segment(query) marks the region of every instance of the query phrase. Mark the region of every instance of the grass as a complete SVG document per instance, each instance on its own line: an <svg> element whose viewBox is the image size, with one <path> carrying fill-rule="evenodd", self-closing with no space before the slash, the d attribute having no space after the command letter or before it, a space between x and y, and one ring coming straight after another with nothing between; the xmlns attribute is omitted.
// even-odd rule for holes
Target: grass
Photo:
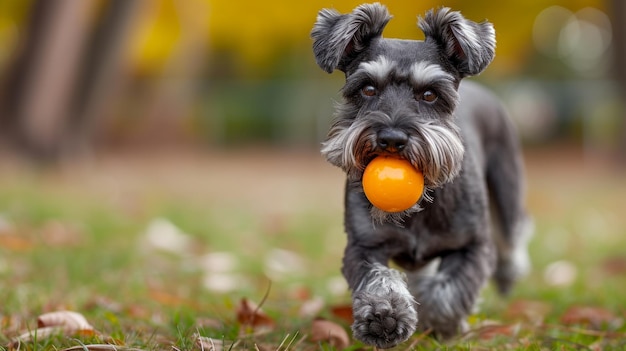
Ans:
<svg viewBox="0 0 626 351"><path fill-rule="evenodd" d="M76 346L95 350L95 344L116 344L118 349L165 350L199 350L211 346L197 343L205 336L225 350L334 350L328 343L311 340L311 321L320 315L349 330L349 324L332 309L350 302L338 270L345 241L341 225L342 175L313 153L258 152L252 155L238 152L226 154L178 154L106 156L90 162L69 163L59 168L35 171L17 161L4 160L0 177L0 349L58 350ZM536 221L536 235L531 244L534 272L517 286L511 297L502 300L490 286L484 292L480 311L471 317L472 333L442 345L425 334L418 334L397 349L429 350L434 349L474 350L499 349L541 350L622 349L626 346L625 307L626 267L626 218L623 214L626 182L606 164L590 164L574 150L528 152L529 203ZM81 312L98 333L80 336L66 333L10 345L17 335L37 328L37 317L45 312L69 310ZM259 303L267 295L262 307L274 324L271 328L253 328L241 324L236 315L243 297ZM158 238L165 238L163 223L173 224L186 243L178 250L176 240L159 249L147 234L155 223L162 223ZM558 260L573 268L576 276L564 285L556 285L544 276L547 267ZM301 307L317 300L320 304L312 314L301 314ZM371 349L353 341L346 349Z"/></svg>

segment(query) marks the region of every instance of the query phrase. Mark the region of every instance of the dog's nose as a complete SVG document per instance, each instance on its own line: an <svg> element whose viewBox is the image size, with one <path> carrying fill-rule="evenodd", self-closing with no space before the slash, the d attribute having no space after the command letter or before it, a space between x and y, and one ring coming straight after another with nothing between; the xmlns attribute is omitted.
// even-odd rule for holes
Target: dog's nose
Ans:
<svg viewBox="0 0 626 351"><path fill-rule="evenodd" d="M408 137L407 133L397 129L389 128L391 129L385 129L380 131L377 136L377 142L379 147L384 150L389 151L399 151L403 149L408 142Z"/></svg>

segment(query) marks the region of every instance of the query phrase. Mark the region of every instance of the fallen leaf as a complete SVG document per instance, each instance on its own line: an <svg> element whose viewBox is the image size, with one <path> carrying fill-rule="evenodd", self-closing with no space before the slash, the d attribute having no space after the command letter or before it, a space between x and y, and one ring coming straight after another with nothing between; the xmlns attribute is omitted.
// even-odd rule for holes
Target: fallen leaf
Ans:
<svg viewBox="0 0 626 351"><path fill-rule="evenodd" d="M499 336L503 336L510 337L515 336L519 332L520 326L519 324L503 324L491 321L485 321L480 325L476 328L469 332L469 335L475 336L479 339L484 341L491 340Z"/></svg>
<svg viewBox="0 0 626 351"><path fill-rule="evenodd" d="M273 249L266 256L264 265L265 267L265 274L273 281L279 281L289 276L297 274L303 274L306 270L306 264L304 259L298 254L291 251L280 249Z"/></svg>
<svg viewBox="0 0 626 351"><path fill-rule="evenodd" d="M232 272L236 269L238 264L238 260L236 256L232 253L228 252L212 252L204 255L198 258L197 261L198 266L205 272L218 273L228 273Z"/></svg>
<svg viewBox="0 0 626 351"><path fill-rule="evenodd" d="M15 233L15 227L11 220L6 216L4 214L0 213L0 235L4 235L13 234Z"/></svg>
<svg viewBox="0 0 626 351"><path fill-rule="evenodd" d="M196 335L196 343L198 347L202 350L207 351L220 351L224 350L224 340L220 339L216 339L204 336ZM227 349L227 350L232 348L236 345L232 343Z"/></svg>
<svg viewBox="0 0 626 351"><path fill-rule="evenodd" d="M150 317L150 311L144 306L139 305L135 304L133 304L126 307L125 312L130 316L137 319L149 319Z"/></svg>
<svg viewBox="0 0 626 351"><path fill-rule="evenodd" d="M51 220L47 222L39 229L39 233L43 242L48 246L66 247L71 246L76 246L82 244L85 234L75 225L69 223L65 223L57 220Z"/></svg>
<svg viewBox="0 0 626 351"><path fill-rule="evenodd" d="M71 311L56 311L40 315L37 319L38 328L34 330L30 330L13 339L11 345L15 346L23 342L28 342L35 339L41 339L56 335L68 335L73 336L77 335L88 336L93 336L97 334L93 327L89 324L83 315L79 313Z"/></svg>
<svg viewBox="0 0 626 351"><path fill-rule="evenodd" d="M2 318L0 318L0 330L6 335L12 334L16 334L19 329L21 325L25 324L22 318L18 315L2 315Z"/></svg>
<svg viewBox="0 0 626 351"><path fill-rule="evenodd" d="M14 338L13 339L11 344L10 349L15 348L20 348L16 345L19 345L23 342L29 342L36 339L44 339L55 335L66 334L70 334L61 327L41 327L34 330L27 331Z"/></svg>
<svg viewBox="0 0 626 351"><path fill-rule="evenodd" d="M151 221L148 226L145 233L145 238L148 246L164 251L182 255L188 253L193 248L193 242L191 236L184 232L167 219L163 218L156 218Z"/></svg>
<svg viewBox="0 0 626 351"><path fill-rule="evenodd" d="M240 324L245 326L249 326L253 328L262 327L273 327L275 323L268 315L263 312L261 308L254 303L243 297L236 309L237 320Z"/></svg>
<svg viewBox="0 0 626 351"><path fill-rule="evenodd" d="M336 349L343 349L350 345L350 339L344 328L338 324L324 319L318 318L313 321L311 327L311 340L315 342L327 342L332 347Z"/></svg>
<svg viewBox="0 0 626 351"><path fill-rule="evenodd" d="M165 291L155 290L150 290L149 293L150 298L159 303L163 305L176 307L181 306L187 306L196 307L197 303L190 299L186 299L177 295Z"/></svg>
<svg viewBox="0 0 626 351"><path fill-rule="evenodd" d="M336 276L328 279L325 285L328 292L334 296L345 296L349 289L346 281L343 276Z"/></svg>
<svg viewBox="0 0 626 351"><path fill-rule="evenodd" d="M613 256L615 257L610 257L604 260L602 264L603 271L611 275L622 275L626 273L626 257L620 256Z"/></svg>
<svg viewBox="0 0 626 351"><path fill-rule="evenodd" d="M310 289L304 286L298 286L290 291L290 297L297 300L302 301L307 301L311 299L312 298Z"/></svg>
<svg viewBox="0 0 626 351"><path fill-rule="evenodd" d="M299 312L299 316L305 318L311 318L319 314L319 313L323 308L325 304L323 299L319 297L316 297L303 302L300 307Z"/></svg>
<svg viewBox="0 0 626 351"><path fill-rule="evenodd" d="M142 349L126 347L117 345L109 344L89 344L85 345L78 345L63 349L60 351L79 351L83 350L96 351L142 351Z"/></svg>
<svg viewBox="0 0 626 351"><path fill-rule="evenodd" d="M584 306L572 306L562 315L560 321L566 325L575 325L579 324L584 325L588 325L593 328L600 329L607 326L614 328L620 327L623 323L623 319L619 317L611 311L603 308Z"/></svg>
<svg viewBox="0 0 626 351"><path fill-rule="evenodd" d="M150 298L160 304L168 306L179 306L184 304L184 300L180 297L167 292L154 290L150 290L149 293Z"/></svg>
<svg viewBox="0 0 626 351"><path fill-rule="evenodd" d="M578 274L578 270L576 266L572 263L564 260L560 260L552 263L547 266L544 271L544 279L547 284L553 286L565 287L569 286L574 283Z"/></svg>
<svg viewBox="0 0 626 351"><path fill-rule="evenodd" d="M241 274L231 273L206 272L202 279L202 284L204 288L213 292L218 293L226 293L234 291L240 288L247 283L245 279Z"/></svg>
<svg viewBox="0 0 626 351"><path fill-rule="evenodd" d="M34 246L32 240L23 237L16 234L6 234L0 233L0 247L7 249L11 251L16 251L21 252L31 250Z"/></svg>
<svg viewBox="0 0 626 351"><path fill-rule="evenodd" d="M48 327L62 327L67 330L72 330L76 331L83 330L93 330L93 327L90 325L82 314L72 311L56 311L54 312L46 313L39 316L37 320L39 328Z"/></svg>
<svg viewBox="0 0 626 351"><path fill-rule="evenodd" d="M517 300L510 303L506 312L506 316L508 319L521 320L529 322L535 325L539 325L543 322L546 315L550 312L552 308L550 304L541 301L525 300Z"/></svg>
<svg viewBox="0 0 626 351"><path fill-rule="evenodd" d="M353 317L352 306L347 304L345 305L336 305L331 307L331 311L332 315L345 321L352 325L353 321Z"/></svg>

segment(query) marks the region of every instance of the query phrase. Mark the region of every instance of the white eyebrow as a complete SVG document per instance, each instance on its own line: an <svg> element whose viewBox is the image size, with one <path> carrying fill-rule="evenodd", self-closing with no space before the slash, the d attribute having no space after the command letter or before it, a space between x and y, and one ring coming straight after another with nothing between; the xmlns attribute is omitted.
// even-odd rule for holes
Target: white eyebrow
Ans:
<svg viewBox="0 0 626 351"><path fill-rule="evenodd" d="M425 85L433 82L439 80L443 80L454 81L454 77L443 69L440 65L421 61L417 63L413 64L410 71L410 76L413 84L420 85Z"/></svg>
<svg viewBox="0 0 626 351"><path fill-rule="evenodd" d="M359 70L363 70L368 74L375 80L380 81L384 81L396 67L396 63L392 61L381 55L376 60L372 61L364 62L360 63Z"/></svg>

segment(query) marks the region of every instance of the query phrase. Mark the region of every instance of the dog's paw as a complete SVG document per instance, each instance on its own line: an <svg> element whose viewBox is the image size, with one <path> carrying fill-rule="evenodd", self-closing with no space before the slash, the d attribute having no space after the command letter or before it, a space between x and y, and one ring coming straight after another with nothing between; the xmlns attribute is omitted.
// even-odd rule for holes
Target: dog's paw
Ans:
<svg viewBox="0 0 626 351"><path fill-rule="evenodd" d="M412 286L411 291L419 300L422 307L421 312L420 330L431 330L432 335L442 340L450 339L461 332L464 325L464 321L474 308L479 286L474 289L465 281L458 281L447 278L446 275L438 274L431 277L426 277L420 280L418 284Z"/></svg>
<svg viewBox="0 0 626 351"><path fill-rule="evenodd" d="M402 292L392 291L382 297L365 291L361 291L354 294L353 299L353 311L354 323L352 327L354 337L369 345L373 345L379 348L390 348L408 339L416 330L418 319L414 300L408 291Z"/></svg>

